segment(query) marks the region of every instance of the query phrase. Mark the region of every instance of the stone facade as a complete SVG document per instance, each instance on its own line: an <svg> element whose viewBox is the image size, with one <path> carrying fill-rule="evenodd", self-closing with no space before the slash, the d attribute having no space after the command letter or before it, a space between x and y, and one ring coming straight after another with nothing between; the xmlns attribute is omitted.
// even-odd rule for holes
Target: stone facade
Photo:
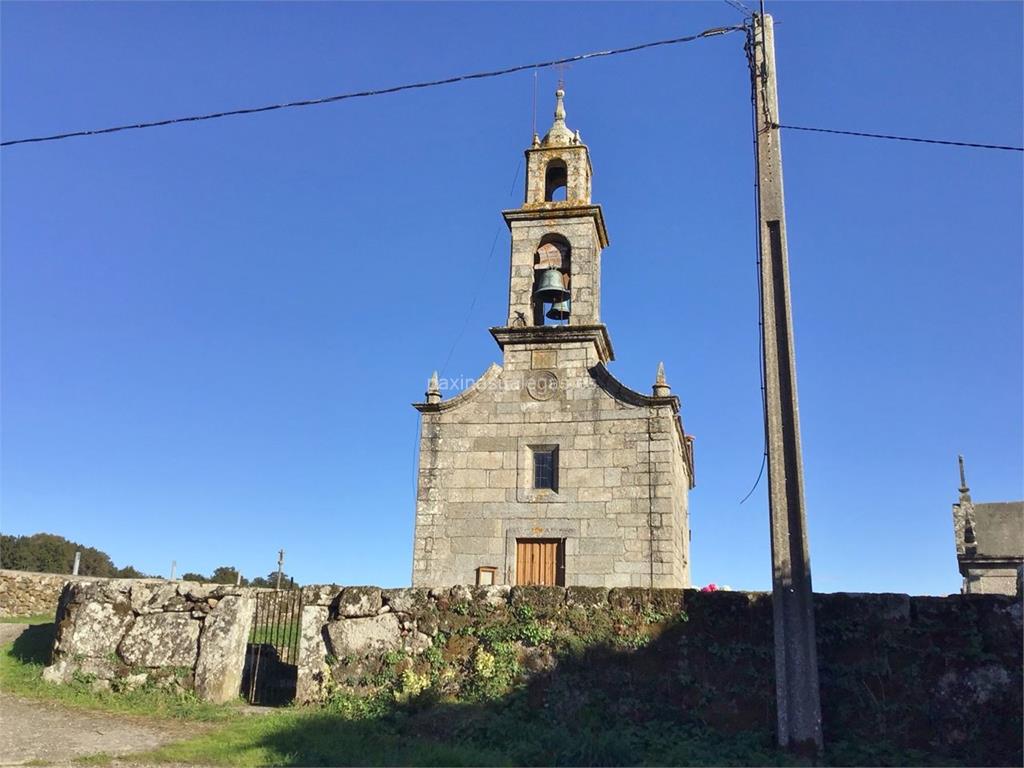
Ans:
<svg viewBox="0 0 1024 768"><path fill-rule="evenodd" d="M555 122L548 134L527 151L527 180L524 206L503 213L512 233L508 324L490 331L503 351L503 365L493 365L470 389L444 401L435 376L423 402L414 405L422 413L413 573L413 586L485 583L477 569L487 569L487 582L502 586L523 583L519 547L540 540L558 542L558 565L549 583L601 587L686 587L690 582L688 494L694 483L692 443L682 428L679 399L672 394L661 370L649 396L618 383L607 366L614 357L607 329L600 321L600 259L608 240L601 207L591 203L591 167L588 148L566 127L560 90ZM545 303L538 295L542 275L555 269L570 299L567 322L545 325ZM544 452L554 456L554 483L538 486L535 463ZM553 189L565 186L565 200L554 200Z"/></svg>
<svg viewBox="0 0 1024 768"><path fill-rule="evenodd" d="M194 690L202 699L220 704L239 697L247 641L254 608L253 590L189 582L113 579L96 581L78 580L68 583L61 595L56 617L56 633L50 665L42 672L45 680L62 684L85 675L98 687L124 689L152 683L178 690Z"/></svg>
<svg viewBox="0 0 1024 768"><path fill-rule="evenodd" d="M958 567L963 579L962 592L967 593L980 593L1014 595L1023 595L1022 580L1024 573L1024 501L1006 502L974 502L966 485L962 455L960 461L961 484L959 501L953 505L953 521Z"/></svg>

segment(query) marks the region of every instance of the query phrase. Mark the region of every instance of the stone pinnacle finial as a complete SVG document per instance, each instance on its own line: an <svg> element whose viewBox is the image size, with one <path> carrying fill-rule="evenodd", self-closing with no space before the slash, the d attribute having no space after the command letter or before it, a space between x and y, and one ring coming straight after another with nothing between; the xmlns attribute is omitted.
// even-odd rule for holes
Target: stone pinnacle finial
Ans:
<svg viewBox="0 0 1024 768"><path fill-rule="evenodd" d="M438 375L437 371L434 371L431 376L426 393L427 403L433 404L441 402L442 397L439 386Z"/></svg>
<svg viewBox="0 0 1024 768"><path fill-rule="evenodd" d="M961 497L965 497L969 499L969 488L967 485L965 475L964 459L963 455L958 455L958 459L960 478L960 486L959 490Z"/></svg>
<svg viewBox="0 0 1024 768"><path fill-rule="evenodd" d="M539 135L535 132L532 139L532 147L536 148L540 146L541 144L540 140Z"/></svg>
<svg viewBox="0 0 1024 768"><path fill-rule="evenodd" d="M556 98L556 106L554 114L554 121L550 129L541 142L541 146L568 146L572 144L574 136L573 132L568 129L565 122L566 115L563 101L565 92L561 87L555 92Z"/></svg>
<svg viewBox="0 0 1024 768"><path fill-rule="evenodd" d="M671 395L671 389L666 380L663 362L659 362L656 375L656 379L652 389L654 397L667 397Z"/></svg>

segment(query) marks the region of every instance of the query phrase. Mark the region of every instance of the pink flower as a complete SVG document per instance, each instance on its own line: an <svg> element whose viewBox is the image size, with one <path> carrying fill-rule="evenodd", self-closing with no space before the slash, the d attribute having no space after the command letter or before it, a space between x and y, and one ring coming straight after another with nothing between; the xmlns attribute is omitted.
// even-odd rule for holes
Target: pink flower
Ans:
<svg viewBox="0 0 1024 768"><path fill-rule="evenodd" d="M710 583L704 587L699 591L704 592L715 592L719 589L715 583Z"/></svg>

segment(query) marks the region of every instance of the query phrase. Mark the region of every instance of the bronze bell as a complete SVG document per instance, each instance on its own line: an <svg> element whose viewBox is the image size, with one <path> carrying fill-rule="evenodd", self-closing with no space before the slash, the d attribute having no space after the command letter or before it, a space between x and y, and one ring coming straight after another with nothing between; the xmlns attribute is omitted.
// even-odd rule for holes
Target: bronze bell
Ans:
<svg viewBox="0 0 1024 768"><path fill-rule="evenodd" d="M548 312L547 311L546 317L553 320L567 320L570 315L570 303L567 301L560 301L553 304Z"/></svg>
<svg viewBox="0 0 1024 768"><path fill-rule="evenodd" d="M558 269L552 268L547 268L543 273L533 297L545 303L552 303L563 302L569 298L569 291L565 288L562 274Z"/></svg>

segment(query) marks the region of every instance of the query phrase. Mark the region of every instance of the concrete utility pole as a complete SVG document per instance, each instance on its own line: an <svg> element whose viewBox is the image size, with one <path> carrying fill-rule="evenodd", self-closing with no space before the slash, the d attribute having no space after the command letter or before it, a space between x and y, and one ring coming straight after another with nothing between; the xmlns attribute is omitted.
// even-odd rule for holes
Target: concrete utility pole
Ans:
<svg viewBox="0 0 1024 768"><path fill-rule="evenodd" d="M279 552L278 563L278 567L276 581L276 585L275 589L280 591L281 585L282 575L282 571L285 551L282 548Z"/></svg>
<svg viewBox="0 0 1024 768"><path fill-rule="evenodd" d="M812 587L807 538L785 218L774 42L772 16L754 13L748 39L756 131L762 339L768 458L778 739L780 745L799 752L820 753L823 747Z"/></svg>
<svg viewBox="0 0 1024 768"><path fill-rule="evenodd" d="M76 550L73 563L72 575L77 576L79 572L81 557L81 552Z"/></svg>

